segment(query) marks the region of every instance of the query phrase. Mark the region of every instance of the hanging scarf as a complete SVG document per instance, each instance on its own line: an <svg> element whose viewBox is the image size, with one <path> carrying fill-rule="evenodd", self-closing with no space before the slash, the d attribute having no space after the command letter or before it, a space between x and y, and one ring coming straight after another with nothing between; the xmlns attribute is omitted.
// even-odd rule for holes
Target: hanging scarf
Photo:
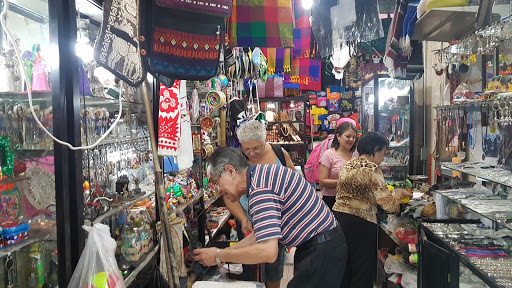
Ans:
<svg viewBox="0 0 512 288"><path fill-rule="evenodd" d="M320 73L321 69L321 61L316 59L306 58L297 58L293 61L292 70L289 79L289 83L295 84L299 84L299 90L321 91L321 77ZM296 88L296 85L291 86L285 83L285 88Z"/></svg>
<svg viewBox="0 0 512 288"><path fill-rule="evenodd" d="M311 42L311 25L309 19L311 15L310 10L304 9L302 5L301 0L294 0L294 15L295 19L294 38L293 59L297 58L310 57L311 51L310 52Z"/></svg>
<svg viewBox="0 0 512 288"><path fill-rule="evenodd" d="M395 61L401 53L399 42L400 37L402 34L403 24L408 4L408 0L400 0L397 4L392 22L389 29L386 51L384 58L384 63L390 75L393 77L397 74L395 70Z"/></svg>
<svg viewBox="0 0 512 288"><path fill-rule="evenodd" d="M180 87L179 101L180 107L180 114L181 118L180 129L181 134L180 141L179 149L178 151L177 162L181 170L183 169L187 169L192 167L194 158L193 153L193 148L191 126L191 119L188 107L187 95L186 80L181 80Z"/></svg>
<svg viewBox="0 0 512 288"><path fill-rule="evenodd" d="M233 0L232 16L229 19L229 23L230 43L231 47L293 47L293 15L291 0L267 1L241 0Z"/></svg>
<svg viewBox="0 0 512 288"><path fill-rule="evenodd" d="M179 147L181 134L179 97L180 85L181 85L180 80L176 80L170 89L161 84L160 87L159 112L158 147L158 156L177 156Z"/></svg>
<svg viewBox="0 0 512 288"><path fill-rule="evenodd" d="M261 48L261 50L266 57L268 61L268 75L280 74L285 73L289 73L291 70L291 48Z"/></svg>
<svg viewBox="0 0 512 288"><path fill-rule="evenodd" d="M403 25L402 38L400 44L404 55L408 55L409 59L412 53L411 38L414 34L414 30L417 19L417 6L413 5L409 5L404 20Z"/></svg>

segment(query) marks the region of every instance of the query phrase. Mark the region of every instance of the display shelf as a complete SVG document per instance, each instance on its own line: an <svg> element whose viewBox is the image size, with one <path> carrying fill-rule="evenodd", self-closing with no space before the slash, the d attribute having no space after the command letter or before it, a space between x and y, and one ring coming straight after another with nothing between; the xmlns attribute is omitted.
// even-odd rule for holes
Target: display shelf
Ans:
<svg viewBox="0 0 512 288"><path fill-rule="evenodd" d="M280 121L268 122L269 126L271 124L304 124L304 121L302 120L290 120L286 121Z"/></svg>
<svg viewBox="0 0 512 288"><path fill-rule="evenodd" d="M450 245L451 243L447 242L444 238L435 233L434 231L430 230L428 226L431 223L420 223L420 228L424 228L421 230L424 231L427 236L436 239L442 243L452 251L457 254L459 260L479 278L486 284L491 288L502 288L507 286L500 286L495 282L500 278L492 279L486 275L487 274L476 266L471 260L471 259L461 252ZM457 224L450 224L446 223L442 225L461 225Z"/></svg>
<svg viewBox="0 0 512 288"><path fill-rule="evenodd" d="M105 145L118 144L124 142L130 142L137 141L141 139L147 139L149 144L149 135L147 136L138 136L133 138L131 137L121 137L111 138L107 138L101 141L98 145L98 146ZM94 142L96 141L98 140L94 140Z"/></svg>
<svg viewBox="0 0 512 288"><path fill-rule="evenodd" d="M204 209L206 210L211 207L211 205L217 201L220 197L220 196L217 192L213 197L206 201L205 200L204 206L205 208Z"/></svg>
<svg viewBox="0 0 512 288"><path fill-rule="evenodd" d="M34 238L30 238L30 231L29 233L29 238L18 243L13 245L7 245L1 250L0 251L0 258L10 255L12 253L16 252L21 249L32 244L40 241L40 239Z"/></svg>
<svg viewBox="0 0 512 288"><path fill-rule="evenodd" d="M385 161L383 162L378 166L383 167L389 167L387 168L396 167L406 167L409 165L406 163L399 163L387 162Z"/></svg>
<svg viewBox="0 0 512 288"><path fill-rule="evenodd" d="M81 100L80 102L82 106L85 103L86 106L97 106L112 105L119 106L119 99L110 98L106 98L90 96L81 96ZM122 101L123 106L126 105L143 105L143 103L138 102L126 101L124 98Z"/></svg>
<svg viewBox="0 0 512 288"><path fill-rule="evenodd" d="M159 245L157 244L149 253L143 256L142 260L138 262L136 268L124 279L124 283L126 287L130 287L128 286L135 280L137 276L148 264L154 257L158 251L159 249Z"/></svg>
<svg viewBox="0 0 512 288"><path fill-rule="evenodd" d="M138 202L150 196L155 193L154 188L153 190L149 190L147 191L142 195L134 199L127 202L121 204L121 205L113 207L106 213L97 217L93 222L92 224L100 223L101 221L118 213L129 208L134 205Z"/></svg>
<svg viewBox="0 0 512 288"><path fill-rule="evenodd" d="M191 200L184 204L179 205L173 212L175 213L179 213L183 212L186 208L193 206L193 204L203 197L204 193L202 189L200 189L194 196Z"/></svg>
<svg viewBox="0 0 512 288"><path fill-rule="evenodd" d="M507 200L505 196L495 195L486 195L482 192L472 191L463 191L452 189L450 190L438 190L433 192L438 194L488 219L497 223L498 227L506 228L512 231L512 212L511 201Z"/></svg>
<svg viewBox="0 0 512 288"><path fill-rule="evenodd" d="M476 31L475 23L477 22L477 16L478 6L466 6L462 7L435 8L428 11L416 22L414 35L412 37L413 40L426 41L451 42L457 40L459 40ZM500 15L493 12L490 23L497 21Z"/></svg>
<svg viewBox="0 0 512 288"><path fill-rule="evenodd" d="M480 178L480 179L496 183L510 187L512 187L512 172L492 165L487 165L477 162L454 163L448 162L450 163L441 163L441 168L448 169L460 172L469 175ZM482 167L487 167L489 168L482 169Z"/></svg>
<svg viewBox="0 0 512 288"><path fill-rule="evenodd" d="M25 175L20 175L12 177L11 177L1 180L0 179L0 184L13 183L24 181L29 179L30 178Z"/></svg>
<svg viewBox="0 0 512 288"><path fill-rule="evenodd" d="M407 138L398 143L395 141L390 142L388 149L389 148L396 148L409 147L409 138Z"/></svg>
<svg viewBox="0 0 512 288"><path fill-rule="evenodd" d="M26 151L50 151L54 150L54 148L53 143L49 145L39 144L23 144L21 150Z"/></svg>
<svg viewBox="0 0 512 288"><path fill-rule="evenodd" d="M410 112L409 108L405 108L401 109L379 109L379 115L385 114L396 115L404 115Z"/></svg>
<svg viewBox="0 0 512 288"><path fill-rule="evenodd" d="M259 98L259 101L262 102L286 102L293 101L302 102L304 101L304 97L300 96L296 96L292 97L288 97L270 98Z"/></svg>
<svg viewBox="0 0 512 288"><path fill-rule="evenodd" d="M442 105L434 106L435 109L439 109L443 110L444 109L448 109L464 107L471 105L492 105L498 99L489 99L491 100L485 99L474 99L474 100L466 102L462 102L446 105ZM499 94L495 96L497 97L501 94ZM510 94L512 93L508 93L506 94Z"/></svg>
<svg viewBox="0 0 512 288"><path fill-rule="evenodd" d="M213 230L212 229L210 234L212 239L214 239L217 234L223 226L224 226L231 216L231 214L228 210L226 213L227 214L218 217L214 217L219 221L219 226ZM208 243L210 239L208 237L208 241L205 242Z"/></svg>
<svg viewBox="0 0 512 288"><path fill-rule="evenodd" d="M0 92L0 99L4 100L5 101L24 101L28 102L28 93L26 92L21 93L9 92ZM35 101L51 101L52 97L52 92L34 91L32 93L32 100Z"/></svg>

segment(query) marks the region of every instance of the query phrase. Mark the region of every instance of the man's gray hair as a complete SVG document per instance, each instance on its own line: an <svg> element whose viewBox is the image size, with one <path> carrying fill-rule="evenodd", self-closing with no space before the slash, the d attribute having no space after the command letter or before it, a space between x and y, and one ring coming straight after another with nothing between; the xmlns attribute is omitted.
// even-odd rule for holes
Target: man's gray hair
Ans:
<svg viewBox="0 0 512 288"><path fill-rule="evenodd" d="M253 141L260 141L264 143L266 142L266 125L261 122L257 120L248 120L250 121L243 122L237 130L237 137L240 142Z"/></svg>
<svg viewBox="0 0 512 288"><path fill-rule="evenodd" d="M243 170L249 166L246 156L238 149L233 148L229 147L221 147L216 150L206 161L207 165L206 164L208 177L212 177L218 178L225 170L225 166L229 165L233 166L235 170L239 173L243 172Z"/></svg>

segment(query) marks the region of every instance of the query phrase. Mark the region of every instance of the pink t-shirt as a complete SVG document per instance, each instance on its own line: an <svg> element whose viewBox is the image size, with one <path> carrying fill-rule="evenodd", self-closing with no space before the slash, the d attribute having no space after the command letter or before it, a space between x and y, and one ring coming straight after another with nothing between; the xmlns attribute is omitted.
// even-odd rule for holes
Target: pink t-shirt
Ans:
<svg viewBox="0 0 512 288"><path fill-rule="evenodd" d="M340 168L348 161L344 159L338 154L337 154L334 148L332 148L325 151L322 156L319 163L328 168L330 172L328 178L331 179L337 180L339 175ZM322 196L336 196L336 188L330 189L326 188L322 188ZM352 155L352 159L359 157L358 151L354 151Z"/></svg>

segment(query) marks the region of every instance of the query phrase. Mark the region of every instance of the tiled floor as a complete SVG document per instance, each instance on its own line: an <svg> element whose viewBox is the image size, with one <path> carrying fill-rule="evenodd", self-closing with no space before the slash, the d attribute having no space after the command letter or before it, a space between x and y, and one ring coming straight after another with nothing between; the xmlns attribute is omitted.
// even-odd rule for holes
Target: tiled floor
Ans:
<svg viewBox="0 0 512 288"><path fill-rule="evenodd" d="M293 275L293 262L295 250L295 248L291 248L289 253L286 254L286 260L284 268L283 277L281 281L281 288L286 288L289 281L292 279Z"/></svg>

